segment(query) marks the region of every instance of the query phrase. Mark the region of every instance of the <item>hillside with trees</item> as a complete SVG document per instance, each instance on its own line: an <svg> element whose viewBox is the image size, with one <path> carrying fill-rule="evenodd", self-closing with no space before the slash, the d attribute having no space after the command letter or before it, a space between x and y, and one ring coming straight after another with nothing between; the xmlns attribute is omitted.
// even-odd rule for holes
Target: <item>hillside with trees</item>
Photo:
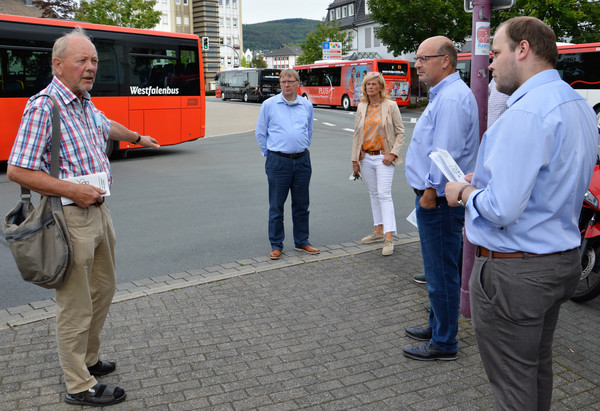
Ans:
<svg viewBox="0 0 600 411"><path fill-rule="evenodd" d="M275 50L285 46L298 46L305 42L306 35L315 30L319 22L318 20L300 19L285 19L253 24L243 24L243 40L245 49L256 50Z"/></svg>

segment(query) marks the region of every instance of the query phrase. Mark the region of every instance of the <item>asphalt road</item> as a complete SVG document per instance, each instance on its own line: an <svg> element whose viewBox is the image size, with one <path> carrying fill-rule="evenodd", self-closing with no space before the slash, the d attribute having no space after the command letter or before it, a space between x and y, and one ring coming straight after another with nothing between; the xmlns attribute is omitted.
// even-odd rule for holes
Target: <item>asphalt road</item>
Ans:
<svg viewBox="0 0 600 411"><path fill-rule="evenodd" d="M260 105L210 99L207 103L207 138L159 150L145 149L130 152L127 159L112 161L113 184L108 201L117 233L117 274L119 283L135 281L267 254L270 250L267 234L267 187L263 158L258 149L253 131ZM310 149L312 162L310 240L316 246L357 240L372 230L372 221L368 196L364 182L348 180L351 173L350 154L354 113L326 108L316 108L313 142ZM27 284L21 280L9 251L0 239L0 308L13 307L54 297L54 291ZM414 207L414 196L404 177L403 165L396 170L393 192L399 233L416 231L405 219ZM7 181L4 166L0 170L0 211L3 216L18 201L19 189L17 185ZM403 110L408 146L418 112ZM288 200L286 215L286 248L293 248L291 217Z"/></svg>

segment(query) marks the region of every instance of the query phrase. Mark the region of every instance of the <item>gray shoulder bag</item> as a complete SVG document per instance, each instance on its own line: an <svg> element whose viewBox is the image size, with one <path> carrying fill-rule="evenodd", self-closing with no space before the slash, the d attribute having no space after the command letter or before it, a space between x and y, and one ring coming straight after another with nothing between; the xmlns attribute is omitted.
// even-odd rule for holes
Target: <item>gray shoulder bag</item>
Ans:
<svg viewBox="0 0 600 411"><path fill-rule="evenodd" d="M4 217L4 236L23 279L36 285L50 289L61 287L69 274L73 259L73 250L62 206L60 197L50 196L42 196L39 204L35 208L31 202L31 194L29 189L21 186L21 198L17 205ZM61 130L59 109L54 97L48 94L41 94L36 97L45 96L49 97L53 103L52 137L50 175L58 179L61 139Z"/></svg>

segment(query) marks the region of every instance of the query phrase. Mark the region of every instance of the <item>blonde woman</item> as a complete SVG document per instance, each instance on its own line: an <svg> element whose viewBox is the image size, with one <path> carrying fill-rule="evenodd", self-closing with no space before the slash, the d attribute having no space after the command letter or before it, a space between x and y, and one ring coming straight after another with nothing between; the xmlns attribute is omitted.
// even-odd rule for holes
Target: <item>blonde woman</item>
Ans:
<svg viewBox="0 0 600 411"><path fill-rule="evenodd" d="M361 101L357 109L352 150L352 162L353 172L356 177L361 172L369 192L374 225L374 232L361 239L361 243L371 243L383 241L382 255L387 256L393 254L393 236L396 232L396 223L391 188L395 166L401 163L400 155L405 136L404 128L400 112L396 103L388 99L384 79L379 73L373 72L366 75L363 80L361 87L362 92Z"/></svg>

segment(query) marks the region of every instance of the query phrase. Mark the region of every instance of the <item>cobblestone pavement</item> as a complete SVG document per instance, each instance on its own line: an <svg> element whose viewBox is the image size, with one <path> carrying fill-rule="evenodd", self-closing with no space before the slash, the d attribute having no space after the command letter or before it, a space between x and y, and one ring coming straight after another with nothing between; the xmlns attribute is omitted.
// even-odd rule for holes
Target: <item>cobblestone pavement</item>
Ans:
<svg viewBox="0 0 600 411"><path fill-rule="evenodd" d="M248 409L271 410L313 409L336 410L468 410L491 409L492 393L480 360L470 320L460 318L459 360L448 362L420 362L403 358L402 347L415 343L404 335L405 326L426 325L426 286L414 283L411 275L423 270L417 234L399 236L393 256L382 257L378 246L349 243L323 247L321 256L310 256L287 250L281 260L271 261L265 256L144 281L120 285L103 332L102 359L118 360L117 372L99 379L102 383L117 384L127 390L128 399L111 410L241 410ZM53 300L0 311L0 410L67 410L76 408L63 403L65 390L56 352ZM586 304L566 303L563 307L554 343L555 380L553 409L600 409L600 329L599 324L600 298Z"/></svg>

